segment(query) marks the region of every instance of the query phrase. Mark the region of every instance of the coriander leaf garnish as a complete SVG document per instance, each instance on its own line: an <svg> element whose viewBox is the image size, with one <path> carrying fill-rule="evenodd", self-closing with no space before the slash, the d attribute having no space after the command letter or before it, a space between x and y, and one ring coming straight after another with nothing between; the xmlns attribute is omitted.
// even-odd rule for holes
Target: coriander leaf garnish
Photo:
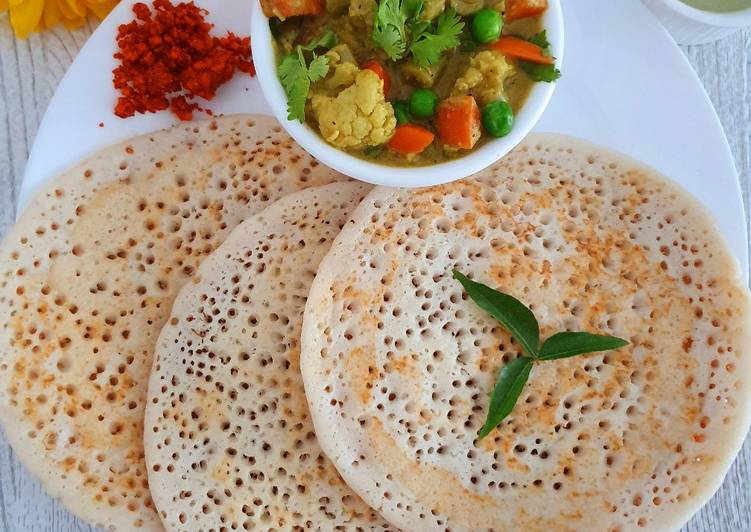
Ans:
<svg viewBox="0 0 751 532"><path fill-rule="evenodd" d="M551 45L547 37L546 30L543 30L528 39L529 42L538 46L542 49L544 56L550 56L552 52Z"/></svg>
<svg viewBox="0 0 751 532"><path fill-rule="evenodd" d="M529 357L520 357L512 360L500 369L491 397L488 412L485 423L478 433L478 438L481 439L488 435L503 419L511 413L520 394L527 381L533 365L533 359Z"/></svg>
<svg viewBox="0 0 751 532"><path fill-rule="evenodd" d="M552 64L545 65L524 61L518 61L519 66L532 80L540 82L551 82L555 81L561 77L561 71Z"/></svg>
<svg viewBox="0 0 751 532"><path fill-rule="evenodd" d="M534 81L549 82L555 81L561 77L561 71L552 64L545 65L524 61L519 61L518 64L523 71ZM548 57L552 55L551 45L547 38L546 29L532 36L528 41L540 47L544 55Z"/></svg>
<svg viewBox="0 0 751 532"><path fill-rule="evenodd" d="M616 349L628 345L628 342L620 338L604 335L597 335L584 332L559 332L549 337L543 344L540 349L538 357L539 360L551 360L571 357L576 355Z"/></svg>
<svg viewBox="0 0 751 532"><path fill-rule="evenodd" d="M402 0L402 8L404 12L408 19L418 19L422 12L424 5L424 0Z"/></svg>
<svg viewBox="0 0 751 532"><path fill-rule="evenodd" d="M453 277L461 283L467 293L479 307L488 312L504 326L521 345L525 353L536 359L539 346L539 325L532 311L519 301L513 297L471 280L458 271L453 269Z"/></svg>
<svg viewBox="0 0 751 532"><path fill-rule="evenodd" d="M412 41L410 51L417 65L424 68L437 63L442 53L459 45L459 38L465 25L453 9L449 9L440 14L436 22L435 28L428 22L418 22L413 26Z"/></svg>
<svg viewBox="0 0 751 532"><path fill-rule="evenodd" d="M336 35L329 29L320 37L311 41L305 45L298 45L293 52L283 57L277 68L280 81L288 98L288 119L303 122L305 117L305 107L311 84L325 77L328 72L328 58L324 56L317 56L314 51L309 66L305 58L305 51L312 51L319 48L330 48L336 44Z"/></svg>
<svg viewBox="0 0 751 532"><path fill-rule="evenodd" d="M435 24L419 19L423 6L423 0L380 0L375 15L373 34L374 43L387 53L391 60L398 61L410 52L418 66L427 67L436 63L444 52L459 45L459 37L465 24L452 8L439 15Z"/></svg>
<svg viewBox="0 0 751 532"><path fill-rule="evenodd" d="M308 68L308 72L311 82L317 81L325 77L328 71L328 58L325 56L317 56L314 52L313 58Z"/></svg>
<svg viewBox="0 0 751 532"><path fill-rule="evenodd" d="M363 150L363 155L374 158L380 156L384 149L384 145L377 145L373 146L366 146Z"/></svg>
<svg viewBox="0 0 751 532"><path fill-rule="evenodd" d="M458 271L453 269L453 277L459 281L469 296L479 307L488 312L502 324L522 347L527 356L514 359L501 368L492 392L485 423L478 433L478 439L484 438L512 411L528 379L532 366L536 363L590 353L616 349L626 346L628 342L618 337L580 332L560 332L551 336L539 346L539 325L532 311L515 298L482 284L471 280Z"/></svg>
<svg viewBox="0 0 751 532"><path fill-rule="evenodd" d="M302 123L305 113L305 104L310 85L310 80L304 58L300 61L299 54L294 52L283 57L278 67L278 73L280 81L284 89L288 99L288 104L287 108L289 120L299 119Z"/></svg>
<svg viewBox="0 0 751 532"><path fill-rule="evenodd" d="M374 21L373 38L376 44L385 51L392 60L397 61L404 57L407 47L407 22L418 17L423 7L423 0L380 0L376 12Z"/></svg>
<svg viewBox="0 0 751 532"><path fill-rule="evenodd" d="M337 44L337 37L335 33L331 30L326 30L321 36L317 38L312 40L308 43L301 46L303 50L308 51L314 51L319 48L324 48L328 50L333 47Z"/></svg>
<svg viewBox="0 0 751 532"><path fill-rule="evenodd" d="M475 39L470 29L465 25L462 31L462 33L459 39L460 40L459 49L463 52L468 53L472 53L476 51L480 46Z"/></svg>

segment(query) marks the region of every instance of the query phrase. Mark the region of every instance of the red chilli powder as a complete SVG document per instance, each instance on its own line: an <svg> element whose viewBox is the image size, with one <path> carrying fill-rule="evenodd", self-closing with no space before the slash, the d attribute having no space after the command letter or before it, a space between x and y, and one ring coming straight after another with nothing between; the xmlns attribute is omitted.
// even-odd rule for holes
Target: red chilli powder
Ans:
<svg viewBox="0 0 751 532"><path fill-rule="evenodd" d="M173 5L167 0L154 0L152 10L144 3L134 3L133 10L137 20L119 26L117 38L119 49L114 56L120 63L113 71L113 84L120 94L114 110L117 117L126 118L138 113L154 112L169 109L182 120L191 120L194 110L213 114L193 101L196 97L211 100L220 86L232 78L236 70L255 76L255 70L252 62L249 37L239 37L229 31L224 37L211 36L213 25L204 20L208 12L191 2Z"/></svg>

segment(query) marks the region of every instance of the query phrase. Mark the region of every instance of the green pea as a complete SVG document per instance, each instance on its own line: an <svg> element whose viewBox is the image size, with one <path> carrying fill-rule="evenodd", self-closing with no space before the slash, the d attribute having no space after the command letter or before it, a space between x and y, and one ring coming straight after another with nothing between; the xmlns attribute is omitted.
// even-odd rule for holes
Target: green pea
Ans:
<svg viewBox="0 0 751 532"><path fill-rule="evenodd" d="M478 11L474 14L471 23L471 30L474 37L479 43L489 43L498 39L501 33L503 22L500 14L494 10L485 8Z"/></svg>
<svg viewBox="0 0 751 532"><path fill-rule="evenodd" d="M490 136L498 138L507 135L512 129L514 121L513 112L510 105L504 101L493 101L484 106L481 112L482 122L485 130Z"/></svg>
<svg viewBox="0 0 751 532"><path fill-rule="evenodd" d="M398 100L393 102L392 101L392 105L396 119L398 125L402 124L411 122L412 118L409 111L409 103L405 100Z"/></svg>
<svg viewBox="0 0 751 532"><path fill-rule="evenodd" d="M420 88L412 92L409 102L409 110L412 115L419 118L430 118L435 114L439 98L437 94L433 90Z"/></svg>

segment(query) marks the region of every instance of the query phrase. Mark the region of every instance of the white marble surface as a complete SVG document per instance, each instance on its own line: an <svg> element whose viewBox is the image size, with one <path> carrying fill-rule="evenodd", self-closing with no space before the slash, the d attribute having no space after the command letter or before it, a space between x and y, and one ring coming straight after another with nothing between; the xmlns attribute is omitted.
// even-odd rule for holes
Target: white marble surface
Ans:
<svg viewBox="0 0 751 532"><path fill-rule="evenodd" d="M14 39L8 25L7 14L0 16L0 235L4 235L15 216L15 203L26 160L40 120L55 89L66 69L93 29L93 22L75 32L59 29L20 42ZM683 48L702 80L717 110L726 132L739 171L747 212L751 195L751 30L743 30L717 43ZM37 481L28 474L15 458L12 451L0 434L0 532L43 531L47 532L92 531L91 527L74 517L58 503L45 494ZM746 443L719 492L684 528L688 531L751 531L751 438Z"/></svg>

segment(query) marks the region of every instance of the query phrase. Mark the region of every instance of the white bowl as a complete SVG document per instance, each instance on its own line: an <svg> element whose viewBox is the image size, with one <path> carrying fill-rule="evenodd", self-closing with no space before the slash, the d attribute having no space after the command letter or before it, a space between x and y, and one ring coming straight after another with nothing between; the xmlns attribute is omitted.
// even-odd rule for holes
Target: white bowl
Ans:
<svg viewBox="0 0 751 532"><path fill-rule="evenodd" d="M660 20L676 41L680 44L702 44L715 41L730 35L740 28L751 26L751 8L728 12L710 12L695 8L684 3L679 0L642 0Z"/></svg>
<svg viewBox="0 0 751 532"><path fill-rule="evenodd" d="M277 75L276 66L277 62L272 45L272 38L267 18L261 9L260 2L254 1L251 19L251 41L254 64L262 90L275 116L290 134L303 148L320 161L342 173L359 180L378 185L406 187L420 187L440 184L460 179L484 169L505 155L521 141L534 126L545 109L554 91L555 83L535 83L523 107L515 117L514 127L507 136L489 141L465 156L446 162L424 167L396 167L379 164L358 158L330 145L315 131L306 124L287 119L287 99ZM563 19L559 0L549 0L549 7L542 19L559 69L563 56Z"/></svg>

